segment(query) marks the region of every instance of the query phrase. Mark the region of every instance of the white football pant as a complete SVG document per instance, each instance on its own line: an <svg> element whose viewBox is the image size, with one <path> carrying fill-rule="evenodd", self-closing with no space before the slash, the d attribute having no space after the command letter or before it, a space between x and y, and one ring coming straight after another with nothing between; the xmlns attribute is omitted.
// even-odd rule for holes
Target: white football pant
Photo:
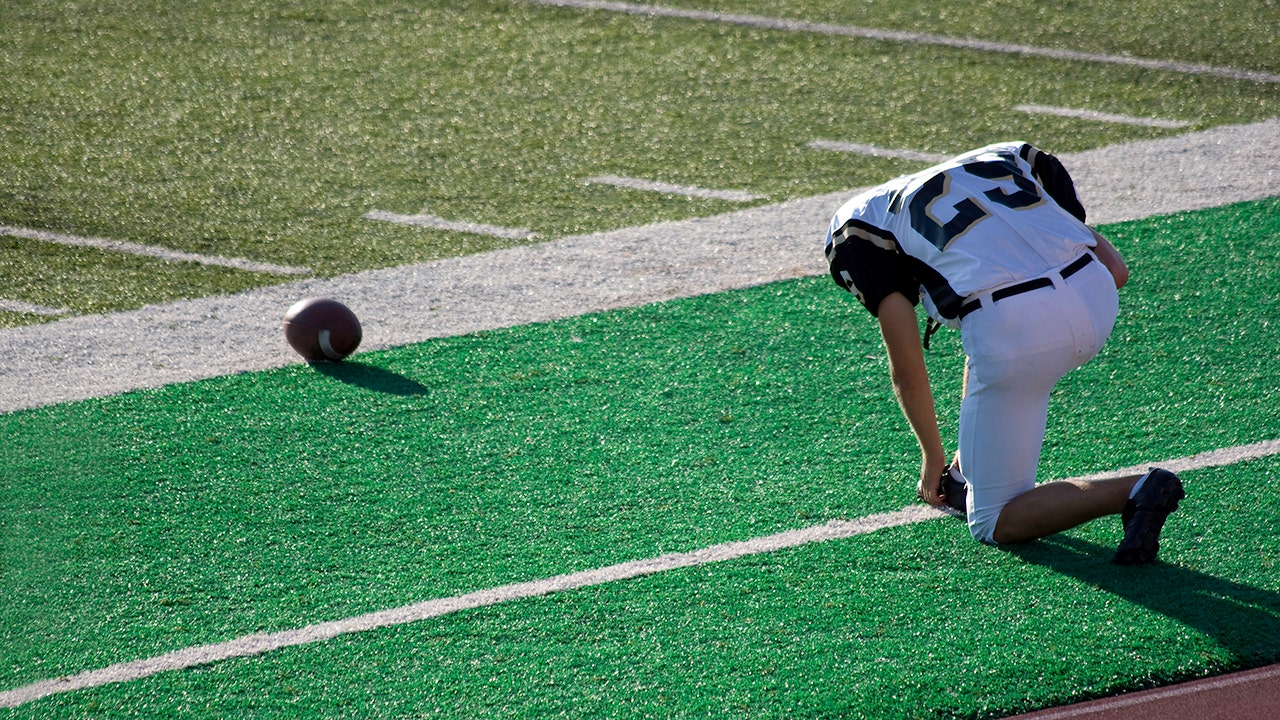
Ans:
<svg viewBox="0 0 1280 720"><path fill-rule="evenodd" d="M1033 488L1046 427L1050 392L1058 380L1096 355L1108 338L1118 314L1118 296L1111 273L1096 259L1064 280L1057 270L1049 275L1055 287L1037 289L993 302L982 294L983 306L961 319L962 344L967 357L968 383L959 418L959 456L961 473L969 484L967 512L970 531L976 539L990 544L1001 510L1013 498Z"/></svg>

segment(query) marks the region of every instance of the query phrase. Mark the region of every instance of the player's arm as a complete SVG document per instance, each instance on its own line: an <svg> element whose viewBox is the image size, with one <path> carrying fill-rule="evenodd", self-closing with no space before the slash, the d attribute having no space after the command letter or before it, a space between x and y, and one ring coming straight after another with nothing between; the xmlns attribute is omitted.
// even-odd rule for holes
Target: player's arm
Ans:
<svg viewBox="0 0 1280 720"><path fill-rule="evenodd" d="M1112 275L1117 290L1125 285L1129 276L1128 266L1123 257L1109 241L1095 230L1090 228L1097 242L1094 250L1095 254Z"/></svg>
<svg viewBox="0 0 1280 720"><path fill-rule="evenodd" d="M914 305L901 293L891 293L880 302L877 314L889 361L891 378L896 397L919 443L922 454L921 474L918 489L921 497L930 504L937 506L942 504L937 480L946 466L946 459L940 436L934 402L918 330Z"/></svg>

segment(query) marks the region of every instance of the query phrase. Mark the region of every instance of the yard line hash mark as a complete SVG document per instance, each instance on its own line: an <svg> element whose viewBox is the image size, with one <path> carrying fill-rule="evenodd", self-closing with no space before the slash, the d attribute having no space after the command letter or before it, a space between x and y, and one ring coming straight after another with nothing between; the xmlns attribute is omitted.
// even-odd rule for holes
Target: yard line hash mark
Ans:
<svg viewBox="0 0 1280 720"><path fill-rule="evenodd" d="M589 183L607 185L631 189L681 195L705 199L715 199L736 202L748 202L762 199L766 197L737 190L720 190L666 183L612 175L604 175L588 178Z"/></svg>
<svg viewBox="0 0 1280 720"><path fill-rule="evenodd" d="M817 140L807 143L809 147L815 149L862 154L877 157L900 159L933 163L943 162L951 157L950 155L906 149L899 149L885 148L873 145L838 141Z"/></svg>
<svg viewBox="0 0 1280 720"><path fill-rule="evenodd" d="M95 248L103 250L156 258L177 262L191 262L208 266L219 266L252 272L283 275L308 275L312 272L309 268L279 265L238 258L205 255L175 250L168 248L105 238L87 237L0 225L0 235L41 241L69 246Z"/></svg>
<svg viewBox="0 0 1280 720"><path fill-rule="evenodd" d="M946 517L946 513L924 505L912 505L898 511L849 520L833 520L823 524L742 541L733 541L683 553L675 553L537 580L515 583L445 598L440 598L279 632L247 635L220 643L186 648L156 656L117 664L72 675L40 681L0 693L0 707L14 708L47 696L147 678L160 673L194 667L228 659L254 656L278 649L325 641L339 636L411 623L463 611L697 566L866 534L880 530ZM1178 471L1224 466L1280 454L1280 439L1217 450L1155 464ZM1131 474L1131 468L1071 479L1076 480Z"/></svg>
<svg viewBox="0 0 1280 720"><path fill-rule="evenodd" d="M1193 75L1207 75L1260 83L1280 83L1280 74L1227 67L1052 48L952 37L927 33L898 31L752 15L715 12L599 0L524 0L532 4L650 16L709 21L780 31L802 32L913 44L942 46L970 50L1039 57L1060 60L1090 62L1128 66Z"/></svg>
<svg viewBox="0 0 1280 720"><path fill-rule="evenodd" d="M525 240L535 238L537 234L526 228L516 228L466 221L455 221L428 214L403 215L381 210L373 210L362 216L366 219L451 231L463 232L516 240Z"/></svg>
<svg viewBox="0 0 1280 720"><path fill-rule="evenodd" d="M1031 104L1020 104L1013 108L1018 111L1030 114L1040 114L1092 121L1165 129L1179 129L1189 127L1192 123L1186 121L1139 117L1121 114L1107 113L1093 110L1068 108Z"/></svg>
<svg viewBox="0 0 1280 720"><path fill-rule="evenodd" d="M18 300L0 299L0 311L4 311L16 313L46 316L61 316L71 312L65 308L45 306Z"/></svg>

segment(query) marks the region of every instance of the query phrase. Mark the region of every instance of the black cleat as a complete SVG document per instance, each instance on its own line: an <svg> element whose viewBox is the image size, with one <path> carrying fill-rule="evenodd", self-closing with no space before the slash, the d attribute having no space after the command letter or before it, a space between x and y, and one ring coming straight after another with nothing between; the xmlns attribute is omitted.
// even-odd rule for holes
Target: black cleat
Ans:
<svg viewBox="0 0 1280 720"><path fill-rule="evenodd" d="M957 469L953 466L943 472L940 481L940 490L946 505L962 514L967 514L967 483L960 477Z"/></svg>
<svg viewBox="0 0 1280 720"><path fill-rule="evenodd" d="M1136 496L1129 500L1122 514L1124 537L1117 548L1112 562L1119 565L1131 565L1151 563L1155 560L1159 549L1159 537L1167 516L1175 511L1185 494L1181 481L1174 473L1160 468L1152 468Z"/></svg>

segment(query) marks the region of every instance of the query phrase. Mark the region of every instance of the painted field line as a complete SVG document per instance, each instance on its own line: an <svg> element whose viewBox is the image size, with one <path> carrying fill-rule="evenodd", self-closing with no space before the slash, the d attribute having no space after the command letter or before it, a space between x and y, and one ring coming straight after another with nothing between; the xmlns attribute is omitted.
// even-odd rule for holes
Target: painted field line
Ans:
<svg viewBox="0 0 1280 720"><path fill-rule="evenodd" d="M1231 465L1251 460L1280 455L1280 439L1204 452L1186 457L1166 460L1154 465L1176 472ZM1092 481L1138 474L1146 471L1151 465L1145 464L1072 478L1073 480Z"/></svg>
<svg viewBox="0 0 1280 720"><path fill-rule="evenodd" d="M707 199L715 199L736 202L748 202L762 199L766 197L737 190L720 190L703 188L696 186L688 186L613 175L605 175L589 178L587 182L637 190L665 193Z"/></svg>
<svg viewBox="0 0 1280 720"><path fill-rule="evenodd" d="M673 299L691 297L828 273L818 242L834 211L860 190L851 188L713 215L568 236L458 257L261 287L232 295L180 300L122 312L68 317L51 322L0 329L0 413L293 364L299 359L280 338L280 322L286 309L303 297L339 297L356 311L366 329L362 352ZM1271 197L1280 193L1280 118L1245 125L1229 126L1058 155L1070 171L1092 223L1102 225ZM1159 182L1135 182L1135 178L1159 178Z"/></svg>
<svg viewBox="0 0 1280 720"><path fill-rule="evenodd" d="M1030 114L1041 114L1100 122L1166 129L1179 129L1189 127L1192 123L1185 121L1150 118L1108 113L1085 109L1077 109L1031 104L1020 104L1013 108L1018 111Z"/></svg>
<svg viewBox="0 0 1280 720"><path fill-rule="evenodd" d="M934 163L939 163L949 159L952 155L919 151L906 149L890 149L867 144L862 144L838 141L817 140L808 143L808 147L816 149L860 154L878 157L901 159Z"/></svg>
<svg viewBox="0 0 1280 720"><path fill-rule="evenodd" d="M30 303L18 300L4 299L0 299L0 310L16 313L46 316L61 316L71 312L65 308L53 307Z"/></svg>
<svg viewBox="0 0 1280 720"><path fill-rule="evenodd" d="M209 266L221 266L245 271L283 275L311 275L310 268L278 265L237 258L204 255L179 251L168 248L105 238L87 237L0 225L0 235L36 240L69 246L87 247L179 262L192 262Z"/></svg>
<svg viewBox="0 0 1280 720"><path fill-rule="evenodd" d="M1129 56L1086 52L952 37L926 33L898 31L761 16L715 12L599 0L523 0L532 4L622 13L627 14L718 22L773 30L811 33L914 44L943 46L963 49L1065 60L1121 65L1186 74L1215 76L1261 83L1280 83L1280 74L1193 63L1147 59Z"/></svg>
<svg viewBox="0 0 1280 720"><path fill-rule="evenodd" d="M324 641L343 635L402 625L463 611L661 573L856 536L945 517L949 514L922 504L851 520L832 520L827 523L747 540L729 542L683 553L675 553L532 581L510 584L451 597L435 599L366 614L273 633L247 635L229 641L182 649L150 658L125 662L68 676L40 681L0 693L0 707L14 707L52 695L142 679L164 672L194 667L234 658L255 656L278 649ZM1197 454L1153 464L1178 471L1215 467L1280 454L1280 439ZM1133 474L1135 469L1125 469L1071 479L1077 480ZM1136 471L1144 471L1150 465L1141 465Z"/></svg>
<svg viewBox="0 0 1280 720"><path fill-rule="evenodd" d="M362 216L367 219L445 230L499 237L504 239L523 240L535 238L536 234L529 229L505 227L481 223L464 221L453 221L427 214L403 215L374 209Z"/></svg>
<svg viewBox="0 0 1280 720"><path fill-rule="evenodd" d="M457 612L670 571L869 533L878 530L946 516L926 505L914 505L897 512L869 516L851 521L834 520L822 525L747 540L726 543L684 553L676 553L533 581L511 584L446 598L442 598L276 633L248 635L225 642L183 649L157 656L39 682L0 693L0 707L15 707L50 695L141 679L163 672L188 668L232 658L254 656L276 649L319 642L347 634L406 624Z"/></svg>

